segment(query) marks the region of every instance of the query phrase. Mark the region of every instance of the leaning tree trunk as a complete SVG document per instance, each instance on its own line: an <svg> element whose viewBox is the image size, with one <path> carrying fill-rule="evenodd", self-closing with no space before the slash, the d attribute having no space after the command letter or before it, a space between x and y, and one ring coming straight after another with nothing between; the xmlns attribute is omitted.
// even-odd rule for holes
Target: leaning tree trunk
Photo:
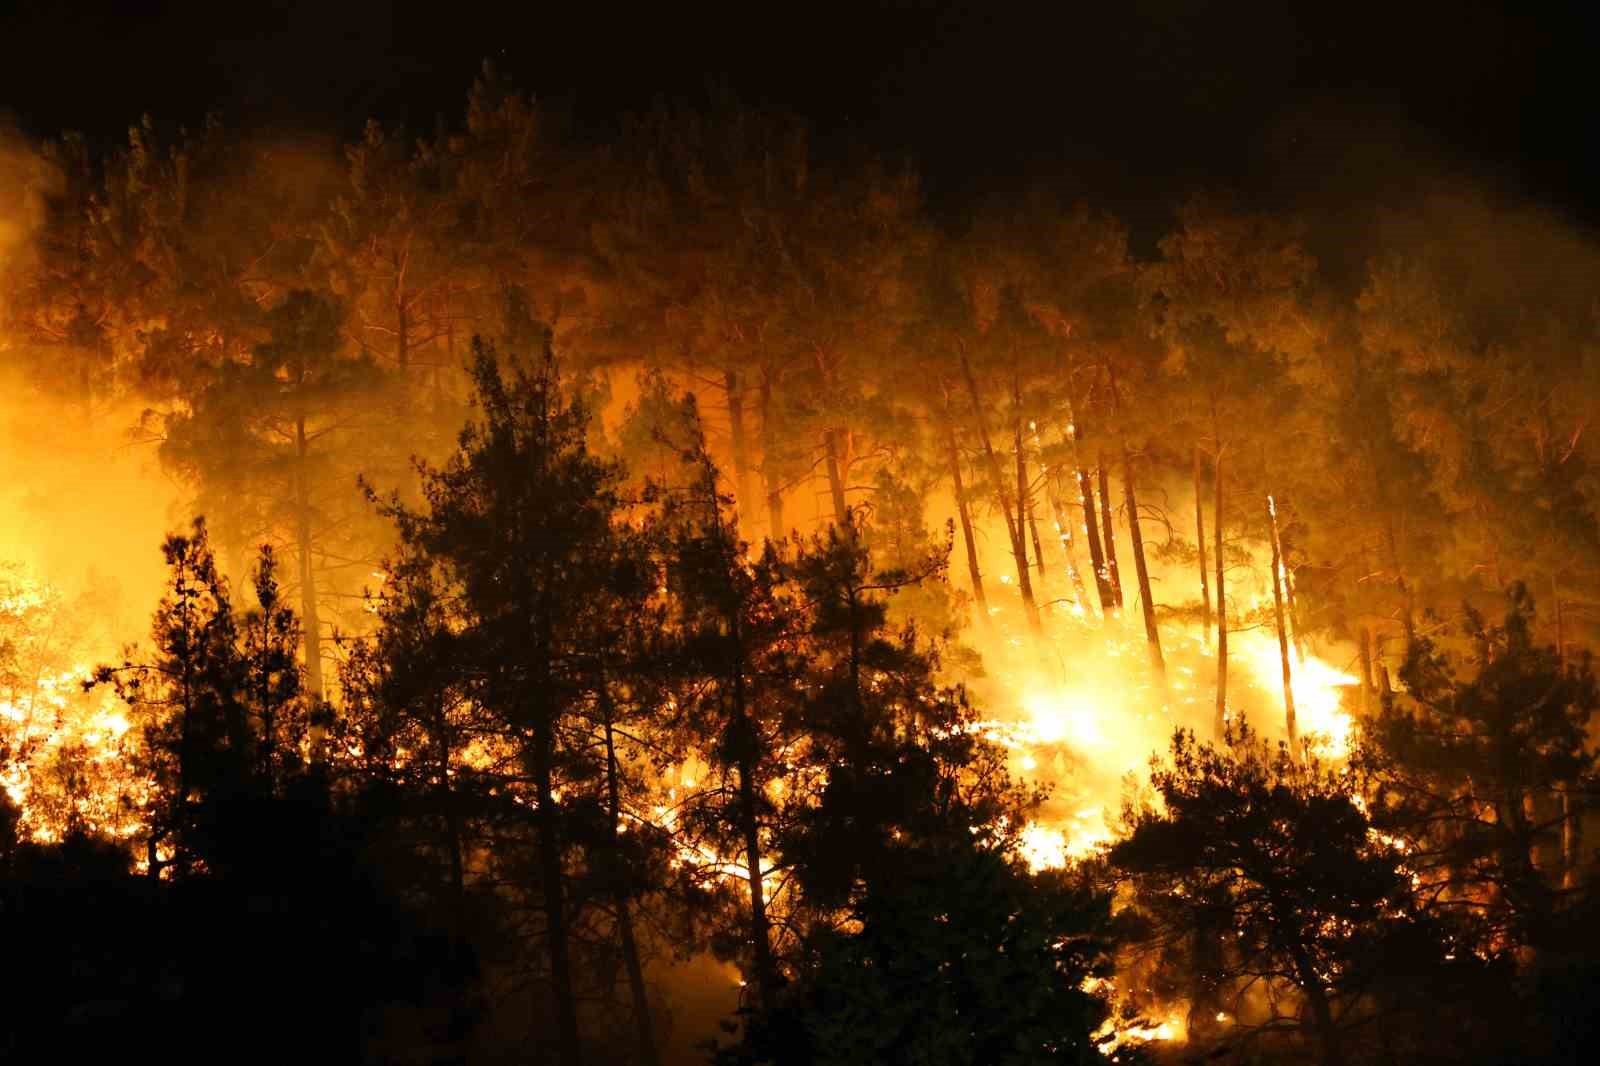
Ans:
<svg viewBox="0 0 1600 1066"><path fill-rule="evenodd" d="M1223 449L1219 442L1214 464L1215 504L1214 508L1215 566L1215 580L1217 600L1217 652L1216 695L1214 729L1215 735L1219 739L1225 734L1228 664L1228 615L1226 604L1223 523L1224 505Z"/></svg>
<svg viewBox="0 0 1600 1066"><path fill-rule="evenodd" d="M1097 471L1106 567L1109 582L1117 609L1121 611L1124 606L1124 601L1116 552L1113 517L1113 507L1110 496L1107 469L1102 455Z"/></svg>
<svg viewBox="0 0 1600 1066"><path fill-rule="evenodd" d="M956 504L964 542L971 583L980 616L986 625L989 620L988 607L975 542L970 506L961 470L959 450L953 428L947 421L946 430L947 450Z"/></svg>
<svg viewBox="0 0 1600 1066"><path fill-rule="evenodd" d="M1200 449L1197 444L1192 451L1195 504L1196 542L1198 552L1198 562L1203 614L1203 636L1205 644L1209 647L1211 642L1212 612L1204 528Z"/></svg>
<svg viewBox="0 0 1600 1066"><path fill-rule="evenodd" d="M1276 627L1280 654L1286 729L1291 755L1298 757L1298 742L1296 712L1292 687L1292 678L1289 642L1286 626L1282 576L1282 554L1274 498L1269 494L1266 498L1272 554L1271 560Z"/></svg>
<svg viewBox="0 0 1600 1066"><path fill-rule="evenodd" d="M1146 635L1152 665L1165 690L1166 677L1164 661L1145 553L1136 494L1133 464L1129 449L1123 445L1125 502Z"/></svg>
<svg viewBox="0 0 1600 1066"><path fill-rule="evenodd" d="M756 496L751 475L744 411L744 395L743 386L737 371L729 370L724 373L723 381L730 421L730 437L737 495L737 514L746 515L752 509Z"/></svg>
<svg viewBox="0 0 1600 1066"><path fill-rule="evenodd" d="M1013 509L1006 479L990 439L980 393L964 351L961 354L961 364L972 403L974 417L1005 522L1018 576L1018 583L1030 629L1037 636L1042 635L1042 627L1029 573L1024 536L1020 523L1020 514Z"/></svg>

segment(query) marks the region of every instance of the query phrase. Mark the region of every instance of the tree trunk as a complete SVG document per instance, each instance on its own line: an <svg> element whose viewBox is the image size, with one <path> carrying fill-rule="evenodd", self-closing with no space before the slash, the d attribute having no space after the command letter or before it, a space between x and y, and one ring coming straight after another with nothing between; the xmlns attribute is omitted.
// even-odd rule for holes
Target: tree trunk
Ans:
<svg viewBox="0 0 1600 1066"><path fill-rule="evenodd" d="M983 448L994 483L1006 526L1018 575L1018 581L1029 626L1036 636L1042 635L1042 628L1027 563L1024 535L1020 525L1020 514L1013 511L1006 479L993 448L988 432L984 409L975 378L963 350L961 354L961 362Z"/></svg>
<svg viewBox="0 0 1600 1066"><path fill-rule="evenodd" d="M1293 573L1284 561L1282 568L1286 606L1291 635L1297 663L1303 669L1306 661L1305 640L1301 619L1298 610ZM1286 551L1282 550L1280 537L1280 550L1286 561Z"/></svg>
<svg viewBox="0 0 1600 1066"><path fill-rule="evenodd" d="M1209 583L1203 515L1200 449L1197 444L1192 451L1193 480L1195 497L1196 540L1203 614L1203 636L1207 648L1211 645L1212 610Z"/></svg>
<svg viewBox="0 0 1600 1066"><path fill-rule="evenodd" d="M1077 561L1071 523L1063 509L1053 472L1044 462L1044 453L1035 427L1033 435L1035 446L1040 455L1041 475L1055 530L1066 560L1068 574L1072 584L1079 613L1086 617L1090 612L1089 601Z"/></svg>
<svg viewBox="0 0 1600 1066"><path fill-rule="evenodd" d="M770 940L770 930L761 871L760 827L755 765L755 729L746 706L742 661L734 676L734 702L743 737L738 761L739 781L739 808L750 894L750 930L754 959L754 973L758 1003L768 1012L776 1005L777 975Z"/></svg>
<svg viewBox="0 0 1600 1066"><path fill-rule="evenodd" d="M1398 541L1392 517L1387 517L1385 527L1385 537L1391 564L1396 577L1396 585L1402 599L1402 624L1406 641L1406 654L1409 656L1415 644L1416 638L1414 618L1414 597L1401 569L1398 548Z"/></svg>
<svg viewBox="0 0 1600 1066"><path fill-rule="evenodd" d="M1214 733L1220 740L1225 733L1228 665L1228 615L1226 602L1223 523L1224 505L1223 450L1219 443L1214 463L1214 487L1215 491L1214 530L1215 579L1217 611L1217 661Z"/></svg>
<svg viewBox="0 0 1600 1066"><path fill-rule="evenodd" d="M1343 1056L1337 1028L1325 990L1310 961L1303 949L1295 948L1291 953L1301 989L1311 1007L1315 1032L1323 1048L1323 1066L1343 1066Z"/></svg>
<svg viewBox="0 0 1600 1066"><path fill-rule="evenodd" d="M581 1056L575 994L569 952L569 943L563 896L563 878L559 823L552 783L554 747L554 725L546 708L537 712L533 732L532 768L537 802L536 820L539 842L539 865L553 990L556 997L558 1061L562 1066L579 1066Z"/></svg>
<svg viewBox="0 0 1600 1066"><path fill-rule="evenodd" d="M1123 450L1125 502L1146 635L1152 665L1165 690L1165 666L1145 553L1136 492L1132 457L1125 444Z"/></svg>
<svg viewBox="0 0 1600 1066"><path fill-rule="evenodd" d="M654 1037L648 993L634 931L628 893L618 884L614 902L619 942L628 979L641 1066L656 1066L658 1055ZM604 716L604 739L607 764L607 785L611 841L614 854L620 855L619 840L622 815L620 797L619 770L614 738L614 707L608 685L602 680L599 691L602 711Z"/></svg>
<svg viewBox="0 0 1600 1066"><path fill-rule="evenodd" d="M1029 475L1020 413L1014 411L1013 434L1019 516L1026 524L1032 539L1034 555L1034 564L1042 583L1044 576L1044 569L1041 540L1039 535L1033 502L1032 487ZM1020 407L1020 387L1014 376L1013 394L1015 407Z"/></svg>
<svg viewBox="0 0 1600 1066"><path fill-rule="evenodd" d="M1572 784L1568 783L1563 787L1560 798L1562 823L1561 846L1562 890L1569 891L1576 887L1579 872L1581 843L1581 806L1572 803ZM1556 575L1552 573L1551 584L1556 626L1556 650L1559 669L1564 672L1566 667L1564 617L1559 584Z"/></svg>
<svg viewBox="0 0 1600 1066"><path fill-rule="evenodd" d="M1092 482L1083 464L1078 446L1079 430L1076 412L1069 399L1069 412L1068 437L1083 516L1083 523L1091 559L1102 618L1110 619L1116 602L1110 586L1100 535L1099 522L1094 500Z"/></svg>
<svg viewBox="0 0 1600 1066"><path fill-rule="evenodd" d="M1274 498L1268 494L1266 501L1269 523L1272 554L1271 561L1276 625L1281 665L1286 731L1292 757L1298 757L1298 742L1296 713L1292 688L1292 675L1282 582L1281 548L1277 524Z"/></svg>
<svg viewBox="0 0 1600 1066"><path fill-rule="evenodd" d="M959 519L962 530L971 583L980 616L986 625L989 620L988 607L975 542L969 502L961 470L959 450L953 428L947 422L946 429L948 458Z"/></svg>
<svg viewBox="0 0 1600 1066"><path fill-rule="evenodd" d="M848 530L854 529L850 521L846 496L845 473L839 445L839 429L830 423L823 431L827 474L834 513L834 522ZM834 377L820 348L814 350L814 363L825 394L831 392Z"/></svg>
<svg viewBox="0 0 1600 1066"><path fill-rule="evenodd" d="M744 416L744 404L743 387L737 372L730 370L724 373L724 384L730 420L730 438L737 490L737 513L742 516L748 513L755 499L748 453L748 444Z"/></svg>
<svg viewBox="0 0 1600 1066"><path fill-rule="evenodd" d="M830 428L824 432L824 439L826 458L826 467L835 524L847 529L852 528L846 495L844 478L838 444L838 431Z"/></svg>
<svg viewBox="0 0 1600 1066"><path fill-rule="evenodd" d="M1370 628L1362 625L1358 631L1358 654L1361 682L1361 711L1364 718L1372 714L1375 691L1371 643L1372 638Z"/></svg>
<svg viewBox="0 0 1600 1066"><path fill-rule="evenodd" d="M1116 552L1113 517L1113 506L1110 496L1107 470L1103 455L1097 471L1105 557L1108 580L1112 590L1115 604L1119 612L1124 608L1124 601Z"/></svg>
<svg viewBox="0 0 1600 1066"><path fill-rule="evenodd" d="M308 481L308 448L304 417L296 420L296 470L295 483L296 533L301 592L302 638L308 691L314 700L321 700L325 694L320 649L320 626L314 565L312 557L313 539L311 508ZM316 727L313 738L313 752L320 746L321 729Z"/></svg>
<svg viewBox="0 0 1600 1066"><path fill-rule="evenodd" d="M764 370L758 392L761 423L763 457L762 464L768 520L768 537L773 540L781 539L787 532L784 521L781 481L779 477L776 438L772 412L772 388L770 375Z"/></svg>
<svg viewBox="0 0 1600 1066"><path fill-rule="evenodd" d="M1035 568L1038 572L1042 586L1044 577L1044 568L1041 538L1039 532L1033 501L1030 497L1027 501L1025 510L1027 523L1029 527L1034 550Z"/></svg>
<svg viewBox="0 0 1600 1066"><path fill-rule="evenodd" d="M1085 469L1079 467L1076 472L1086 535L1102 616L1109 619L1115 610L1115 598L1110 584L1099 532L1099 519L1094 501L1092 480Z"/></svg>

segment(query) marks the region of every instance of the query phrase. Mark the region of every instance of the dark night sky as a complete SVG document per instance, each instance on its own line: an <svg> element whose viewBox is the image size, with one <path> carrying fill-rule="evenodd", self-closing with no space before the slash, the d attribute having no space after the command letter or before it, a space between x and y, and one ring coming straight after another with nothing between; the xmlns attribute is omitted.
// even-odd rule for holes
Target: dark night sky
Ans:
<svg viewBox="0 0 1600 1066"><path fill-rule="evenodd" d="M692 96L715 78L750 100L786 107L811 119L823 146L851 137L919 161L936 198L1007 189L1026 176L1062 175L1113 208L1172 196L1196 185L1225 185L1265 202L1317 196L1320 188L1348 196L1387 182L1413 158L1489 177L1593 221L1600 220L1596 47L1600 17L1578 6L1412 2L1300 4L1155 0L1109 3L889 0L795 4L526 4L515 15L476 0L383 4L362 0L260 4L64 4L57 0L0 4L0 107L34 134L72 128L113 137L141 112L191 122L212 106L232 121L356 129L369 113L431 125L434 113L456 114L481 57L489 56L540 95L566 98L596 131L621 110L643 106L653 95Z"/></svg>

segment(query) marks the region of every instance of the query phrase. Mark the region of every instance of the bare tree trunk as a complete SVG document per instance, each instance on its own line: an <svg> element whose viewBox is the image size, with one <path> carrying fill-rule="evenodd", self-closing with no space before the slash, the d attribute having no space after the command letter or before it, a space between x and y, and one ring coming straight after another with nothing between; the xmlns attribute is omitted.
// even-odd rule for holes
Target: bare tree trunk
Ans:
<svg viewBox="0 0 1600 1066"><path fill-rule="evenodd" d="M986 625L989 620L988 607L976 548L969 502L961 471L959 450L953 428L947 420L946 428L948 459L950 467L954 493L965 547L970 579L980 616Z"/></svg>
<svg viewBox="0 0 1600 1066"><path fill-rule="evenodd" d="M961 354L961 364L973 406L973 412L1004 517L1017 571L1019 587L1030 628L1036 636L1042 634L1040 616L1034 596L1027 563L1024 533L1020 525L1020 514L1013 509L1005 477L989 436L981 397L964 350Z"/></svg>
<svg viewBox="0 0 1600 1066"><path fill-rule="evenodd" d="M1268 494L1266 501L1269 523L1272 553L1271 560L1276 624L1281 664L1286 729L1291 755L1298 758L1298 741L1296 714L1293 692L1289 643L1286 625L1282 579L1281 547L1277 524L1275 503L1272 496Z"/></svg>
<svg viewBox="0 0 1600 1066"><path fill-rule="evenodd" d="M1203 515L1200 449L1197 444L1192 451L1193 479L1195 498L1196 543L1198 551L1198 561L1203 613L1203 631L1205 644L1209 647L1211 643L1212 614Z"/></svg>
<svg viewBox="0 0 1600 1066"><path fill-rule="evenodd" d="M1097 473L1102 517L1102 529L1107 573L1117 609L1121 611L1125 607L1116 552L1113 517L1113 506L1110 495L1107 468L1102 454Z"/></svg>
<svg viewBox="0 0 1600 1066"><path fill-rule="evenodd" d="M1163 656L1145 553L1136 492L1132 457L1125 444L1123 449L1125 502L1146 635L1152 665L1165 690L1166 676Z"/></svg>
<svg viewBox="0 0 1600 1066"><path fill-rule="evenodd" d="M1228 615L1226 603L1223 523L1224 505L1223 450L1219 443L1214 463L1215 504L1214 508L1215 566L1217 605L1217 654L1216 695L1214 731L1219 740L1225 733L1228 665Z"/></svg>
<svg viewBox="0 0 1600 1066"><path fill-rule="evenodd" d="M730 420L730 438L737 490L737 514L746 515L753 506L756 495L752 482L744 414L744 395L742 383L737 372L729 370L724 373L724 384Z"/></svg>

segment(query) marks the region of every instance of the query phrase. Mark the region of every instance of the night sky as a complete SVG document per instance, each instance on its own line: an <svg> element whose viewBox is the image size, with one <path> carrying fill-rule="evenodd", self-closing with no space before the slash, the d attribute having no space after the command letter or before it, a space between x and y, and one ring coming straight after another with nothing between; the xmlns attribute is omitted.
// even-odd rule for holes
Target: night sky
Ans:
<svg viewBox="0 0 1600 1066"><path fill-rule="evenodd" d="M661 95L693 99L714 81L752 102L793 110L811 120L820 149L858 143L918 161L935 204L957 204L1047 176L1124 213L1197 187L1223 187L1265 204L1370 193L1416 162L1484 177L1592 222L1599 220L1595 53L1600 17L1584 6L1415 3L1261 4L1151 0L1099 5L868 0L798 4L528 4L515 14L472 0L441 3L91 4L30 0L0 7L0 108L31 134L77 129L109 139L145 110L160 119L191 122L215 108L231 123L355 131L370 114L432 126L435 114L456 115L478 64L487 56L540 96L569 102L586 129L601 137L617 115Z"/></svg>

